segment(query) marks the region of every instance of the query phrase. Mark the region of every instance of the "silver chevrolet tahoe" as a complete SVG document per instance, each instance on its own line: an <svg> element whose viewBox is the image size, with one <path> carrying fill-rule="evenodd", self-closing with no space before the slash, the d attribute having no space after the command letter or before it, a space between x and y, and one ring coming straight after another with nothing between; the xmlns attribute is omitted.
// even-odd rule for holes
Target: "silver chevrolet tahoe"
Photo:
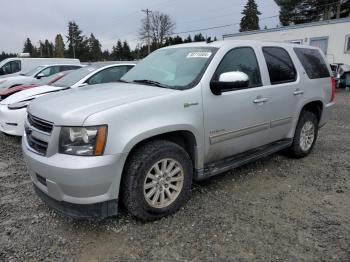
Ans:
<svg viewBox="0 0 350 262"><path fill-rule="evenodd" d="M186 44L168 47L155 51L124 76L120 83L104 84L52 94L35 100L29 106L22 145L25 159L37 194L51 207L67 215L75 217L103 217L117 215L118 203L123 204L131 214L143 220L155 220L175 212L190 198L192 181L205 179L282 150L297 158L306 157L314 147L319 129L326 123L334 103L334 87L329 66L323 54L317 48L283 43L267 43L251 41L220 41L222 42Z"/></svg>

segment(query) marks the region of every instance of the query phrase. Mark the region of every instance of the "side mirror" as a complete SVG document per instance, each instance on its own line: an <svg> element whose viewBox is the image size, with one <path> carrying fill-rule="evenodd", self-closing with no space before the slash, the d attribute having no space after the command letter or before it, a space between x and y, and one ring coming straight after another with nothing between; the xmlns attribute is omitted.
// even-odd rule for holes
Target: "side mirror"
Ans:
<svg viewBox="0 0 350 262"><path fill-rule="evenodd" d="M78 86L79 87L83 87L88 85L88 83L83 83Z"/></svg>
<svg viewBox="0 0 350 262"><path fill-rule="evenodd" d="M234 72L229 72L221 74L218 81L211 81L210 85L211 91L212 91L214 95L220 95L224 92L228 92L233 90L240 89L248 88L249 86L249 79L248 75L242 72L236 71Z"/></svg>
<svg viewBox="0 0 350 262"><path fill-rule="evenodd" d="M39 73L36 77L38 79L42 79L40 78L46 77L43 73Z"/></svg>

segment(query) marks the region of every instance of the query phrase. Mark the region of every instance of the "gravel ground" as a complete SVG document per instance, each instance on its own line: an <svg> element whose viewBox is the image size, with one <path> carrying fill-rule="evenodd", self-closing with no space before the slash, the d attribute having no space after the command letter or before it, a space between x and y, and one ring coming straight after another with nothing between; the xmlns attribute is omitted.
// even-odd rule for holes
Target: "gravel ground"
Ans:
<svg viewBox="0 0 350 262"><path fill-rule="evenodd" d="M343 91L337 93L337 105L331 120L320 132L318 142L312 154L304 159L296 160L277 154L223 175L211 179L193 187L192 199L176 215L151 223L143 223L132 218L122 210L117 218L111 218L104 221L75 221L64 217L56 213L43 204L34 193L21 155L20 140L0 134L0 261L126 261L133 260L192 261L212 260L225 261L229 260L242 261L350 261L350 94Z"/></svg>

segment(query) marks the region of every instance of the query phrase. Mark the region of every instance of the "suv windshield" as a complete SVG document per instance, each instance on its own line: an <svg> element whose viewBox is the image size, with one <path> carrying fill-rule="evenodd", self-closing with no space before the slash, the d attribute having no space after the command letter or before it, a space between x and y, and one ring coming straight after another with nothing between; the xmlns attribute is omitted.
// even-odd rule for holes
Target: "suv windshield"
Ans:
<svg viewBox="0 0 350 262"><path fill-rule="evenodd" d="M156 86L181 90L192 87L201 76L217 50L217 48L203 47L186 47L182 48L176 48L162 49L154 52L132 69L124 76L121 79L121 81L139 83Z"/></svg>
<svg viewBox="0 0 350 262"><path fill-rule="evenodd" d="M39 66L35 68L26 73L21 74L21 75L26 76L33 76L38 72L44 68L46 67L44 66Z"/></svg>
<svg viewBox="0 0 350 262"><path fill-rule="evenodd" d="M52 86L61 87L71 87L83 78L98 69L95 67L89 66L79 69L75 70L62 78L54 83Z"/></svg>

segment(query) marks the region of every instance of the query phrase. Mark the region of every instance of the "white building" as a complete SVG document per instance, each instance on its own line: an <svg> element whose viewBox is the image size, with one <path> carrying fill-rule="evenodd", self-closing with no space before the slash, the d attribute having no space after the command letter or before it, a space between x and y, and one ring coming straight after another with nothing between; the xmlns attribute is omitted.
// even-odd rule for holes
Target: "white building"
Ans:
<svg viewBox="0 0 350 262"><path fill-rule="evenodd" d="M330 63L339 63L350 64L350 17L346 18L310 23L263 30L245 32L233 34L228 34L223 36L224 39L239 40L253 40L268 41L289 42L320 47L326 55Z"/></svg>

